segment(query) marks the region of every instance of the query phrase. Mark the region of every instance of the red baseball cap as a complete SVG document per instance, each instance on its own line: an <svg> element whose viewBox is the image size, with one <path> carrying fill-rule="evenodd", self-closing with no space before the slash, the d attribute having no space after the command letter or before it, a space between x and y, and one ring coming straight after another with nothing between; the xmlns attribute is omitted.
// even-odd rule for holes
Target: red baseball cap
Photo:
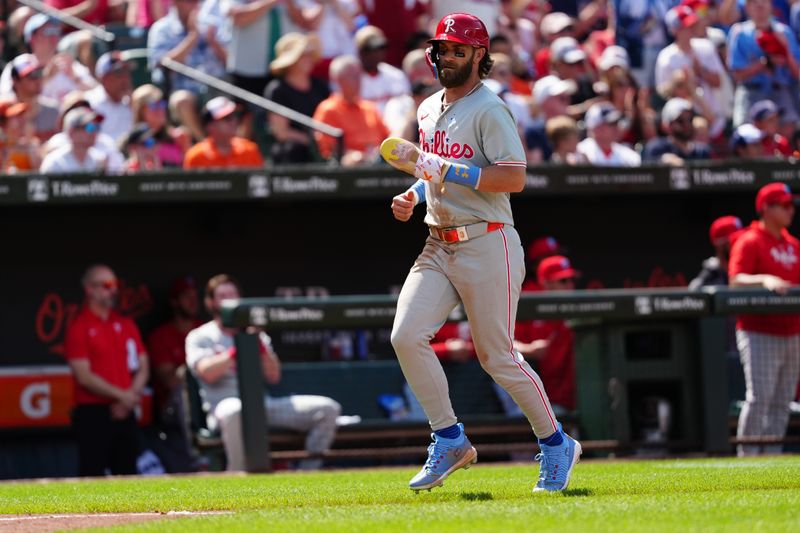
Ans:
<svg viewBox="0 0 800 533"><path fill-rule="evenodd" d="M683 28L687 28L698 22L699 18L698 17L692 8L686 5L678 5L669 10L666 14L664 20L667 27L673 35L676 31Z"/></svg>
<svg viewBox="0 0 800 533"><path fill-rule="evenodd" d="M529 261L537 261L541 259L558 253L560 248L559 244L553 236L546 236L535 239L530 245L527 251L527 257Z"/></svg>
<svg viewBox="0 0 800 533"><path fill-rule="evenodd" d="M170 286L169 293L169 297L172 299L176 299L184 292L188 290L198 290L194 278L190 276L184 276L173 280Z"/></svg>
<svg viewBox="0 0 800 533"><path fill-rule="evenodd" d="M557 255L543 259L537 269L537 277L540 283L579 277L581 273L573 268L568 258L564 256Z"/></svg>
<svg viewBox="0 0 800 533"><path fill-rule="evenodd" d="M709 232L709 236L712 244L715 245L720 244L725 241L730 241L730 236L737 231L741 230L743 227L741 220L735 216L724 216L716 219L711 225Z"/></svg>
<svg viewBox="0 0 800 533"><path fill-rule="evenodd" d="M793 202L794 196L786 183L776 182L764 186L758 191L755 202L756 212L761 213L765 206L772 204L781 204Z"/></svg>

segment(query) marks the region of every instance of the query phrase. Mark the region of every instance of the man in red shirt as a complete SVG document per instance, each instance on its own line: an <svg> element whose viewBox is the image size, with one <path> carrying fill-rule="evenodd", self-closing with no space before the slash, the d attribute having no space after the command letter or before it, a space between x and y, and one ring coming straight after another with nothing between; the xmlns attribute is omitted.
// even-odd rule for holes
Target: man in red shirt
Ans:
<svg viewBox="0 0 800 533"><path fill-rule="evenodd" d="M533 274L523 282L522 292L535 292L543 290L542 286L539 283L537 273L540 262L545 258L556 255L562 252L559 244L555 238L551 236L543 236L532 241L527 250L526 259L526 271Z"/></svg>
<svg viewBox="0 0 800 533"><path fill-rule="evenodd" d="M737 343L744 372L746 388L746 399L740 414L737 437L769 436L784 437L789 417L789 404L793 399L800 369L800 315L739 315L737 319ZM786 231L793 219L795 211L792 194L786 184L773 183L760 188L756 198L756 210L760 218L738 237L733 246L729 263L729 278L731 287L762 287L779 294L785 293L789 287L800 283L800 242ZM763 453L779 453L782 446L739 445L738 456L756 455Z"/></svg>
<svg viewBox="0 0 800 533"><path fill-rule="evenodd" d="M200 306L198 287L192 277L185 276L173 280L169 292L169 299L173 312L173 318L156 328L150 335L147 343L150 365L152 369L156 406L155 417L159 432L163 433L171 443L167 450L155 449L168 472L185 472L194 470L194 463L185 429L183 393L186 354L185 349L185 340L188 333L203 324L199 318Z"/></svg>
<svg viewBox="0 0 800 533"><path fill-rule="evenodd" d="M82 279L86 304L68 328L65 341L65 355L73 374L76 405L72 414L73 429L78 442L80 476L100 476L110 472L114 474L135 474L138 449L138 436L134 412L148 379L147 357L138 328L134 322L114 311L118 290L118 281L113 271L105 265L95 265L87 269Z"/></svg>
<svg viewBox="0 0 800 533"><path fill-rule="evenodd" d="M515 349L528 359L534 361L536 370L544 384L553 409L557 416L574 410L576 405L574 352L574 334L564 320L534 320L532 321L517 321L515 328ZM568 258L560 255L554 255L543 259L538 266L537 271L538 280L543 291L575 291L575 282L580 273L573 268Z"/></svg>

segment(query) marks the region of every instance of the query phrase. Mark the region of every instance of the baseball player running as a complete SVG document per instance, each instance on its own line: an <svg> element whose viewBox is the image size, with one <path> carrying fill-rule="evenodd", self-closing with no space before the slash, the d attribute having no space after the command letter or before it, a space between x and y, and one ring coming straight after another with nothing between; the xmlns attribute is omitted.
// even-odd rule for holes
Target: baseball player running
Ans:
<svg viewBox="0 0 800 533"><path fill-rule="evenodd" d="M415 205L426 201L430 236L410 272L400 293L391 339L406 378L429 419L433 433L427 461L408 486L415 491L441 486L450 473L476 463L478 456L453 412L444 371L429 343L459 301L463 302L481 365L510 394L528 418L540 443L540 478L533 491L557 491L565 489L581 453L580 444L564 433L554 414L539 377L513 346L515 316L524 272L524 253L511 216L510 193L522 191L525 183L525 155L510 109L482 83L491 69L488 34L482 20L468 14L454 13L440 19L428 53L432 68L445 88L425 100L417 110L421 151L402 139L386 139L381 152L391 164L420 178L408 191L392 198L393 217L404 222L410 218Z"/></svg>

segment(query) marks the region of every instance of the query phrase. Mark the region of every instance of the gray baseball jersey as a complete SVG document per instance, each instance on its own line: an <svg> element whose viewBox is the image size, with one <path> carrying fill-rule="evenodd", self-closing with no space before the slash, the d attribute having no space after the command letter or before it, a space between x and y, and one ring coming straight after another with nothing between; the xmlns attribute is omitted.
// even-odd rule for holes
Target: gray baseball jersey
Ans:
<svg viewBox="0 0 800 533"><path fill-rule="evenodd" d="M447 160L473 167L486 167L494 164L507 166L526 167L526 157L513 116L504 102L481 82L470 93L443 109L443 89L426 99L419 107L417 116L419 125L420 147L423 151L436 154ZM426 183L427 214L425 221L428 225L440 227L462 226L483 221L513 224L509 193L483 192L454 184L447 184L443 187L438 184Z"/></svg>
<svg viewBox="0 0 800 533"><path fill-rule="evenodd" d="M426 184L427 224L440 227L462 226L480 222L501 222L506 226L463 242L447 243L430 236L411 270L399 295L391 340L406 379L426 414L434 431L452 426L457 420L449 398L446 376L430 342L456 305L462 301L469 320L477 355L483 368L508 392L526 415L538 437L545 438L557 431L557 422L539 377L513 346L514 328L518 300L525 271L524 255L519 236L514 227L509 194L481 192L455 183ZM503 102L480 82L473 90L443 110L442 91L425 100L418 110L420 148L450 161L482 168L492 165L525 167L525 155L513 117Z"/></svg>

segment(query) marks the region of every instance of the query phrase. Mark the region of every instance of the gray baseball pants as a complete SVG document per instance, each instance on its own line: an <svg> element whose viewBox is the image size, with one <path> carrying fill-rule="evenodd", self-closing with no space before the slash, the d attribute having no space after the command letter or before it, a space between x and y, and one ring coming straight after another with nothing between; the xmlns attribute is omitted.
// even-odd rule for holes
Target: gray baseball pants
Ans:
<svg viewBox="0 0 800 533"><path fill-rule="evenodd" d="M520 354L513 349L514 325L521 286L525 273L523 251L518 233L511 225L463 242L446 243L429 236L422 252L411 269L399 296L391 340L406 379L423 408L434 431L448 427L458 422L449 397L449 388L443 368L430 345L430 341L459 301L463 302L479 361L485 371L508 392L529 420L537 437L545 438L557 431L556 420L540 378Z"/></svg>
<svg viewBox="0 0 800 533"><path fill-rule="evenodd" d="M335 436L336 428L336 420L342 410L339 403L329 397L310 395L291 395L283 397L265 397L264 402L269 427L288 429L306 432L305 450L316 456L329 449ZM230 397L221 401L214 410L214 416L218 421L227 457L227 469L231 471L245 471L245 455L242 437L241 400L237 397ZM316 458L301 462L301 468L314 468L322 465L321 459Z"/></svg>
<svg viewBox="0 0 800 533"><path fill-rule="evenodd" d="M790 414L790 403L794 398L800 370L800 335L780 336L737 330L737 343L744 372L746 388L746 399L739 416L737 437L773 436L780 437L785 436ZM782 445L739 445L736 452L740 456L757 455L761 453L781 453Z"/></svg>

